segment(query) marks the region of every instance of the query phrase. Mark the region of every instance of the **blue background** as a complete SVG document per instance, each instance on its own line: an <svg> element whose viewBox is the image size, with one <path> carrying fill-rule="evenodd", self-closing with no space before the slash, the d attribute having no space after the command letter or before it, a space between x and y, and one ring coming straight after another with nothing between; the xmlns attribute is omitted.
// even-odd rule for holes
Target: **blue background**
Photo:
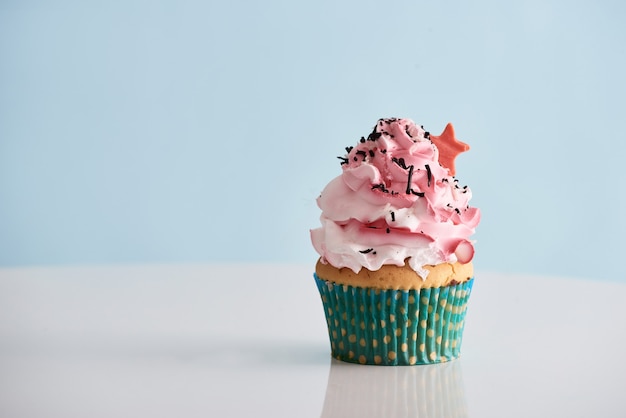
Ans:
<svg viewBox="0 0 626 418"><path fill-rule="evenodd" d="M424 1L262 1L203 2L199 1L57 2L4 0L0 2L0 266L124 263L235 262L314 262L316 255L310 244L308 229L318 227L319 210L314 201L324 185L341 171L337 156L369 131L379 117L410 117L433 133L440 133L447 122L454 122L458 137L473 148L457 158L457 177L474 190L473 205L480 207L484 218L477 232L477 269L626 281L626 222L624 121L626 114L626 8L621 1L428 2Z"/></svg>

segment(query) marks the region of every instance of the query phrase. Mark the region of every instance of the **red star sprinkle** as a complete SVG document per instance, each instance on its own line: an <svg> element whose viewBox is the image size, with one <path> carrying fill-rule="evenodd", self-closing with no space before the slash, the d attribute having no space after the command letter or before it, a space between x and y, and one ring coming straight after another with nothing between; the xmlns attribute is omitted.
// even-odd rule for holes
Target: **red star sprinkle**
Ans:
<svg viewBox="0 0 626 418"><path fill-rule="evenodd" d="M469 145L459 141L456 139L452 123L448 123L440 136L430 135L430 139L437 147L439 151L439 162L443 167L448 168L450 175L455 176L455 170L454 159L462 152L464 152L470 149Z"/></svg>

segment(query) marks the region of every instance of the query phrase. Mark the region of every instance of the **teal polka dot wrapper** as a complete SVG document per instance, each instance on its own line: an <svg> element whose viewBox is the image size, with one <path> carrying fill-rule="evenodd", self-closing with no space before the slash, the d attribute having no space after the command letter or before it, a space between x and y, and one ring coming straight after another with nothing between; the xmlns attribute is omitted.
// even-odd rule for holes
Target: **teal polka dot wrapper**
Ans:
<svg viewBox="0 0 626 418"><path fill-rule="evenodd" d="M323 303L331 346L332 356L339 360L355 363L378 365L414 365L446 362L459 357L467 305L474 279L459 284L442 287L416 290L389 290L365 288L336 284L322 279L313 274Z"/></svg>

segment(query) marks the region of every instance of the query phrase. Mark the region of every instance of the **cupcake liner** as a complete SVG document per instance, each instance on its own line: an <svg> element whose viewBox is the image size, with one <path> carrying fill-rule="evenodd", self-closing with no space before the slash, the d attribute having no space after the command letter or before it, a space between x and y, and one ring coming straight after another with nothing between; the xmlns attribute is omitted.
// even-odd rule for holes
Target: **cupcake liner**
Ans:
<svg viewBox="0 0 626 418"><path fill-rule="evenodd" d="M315 279L324 307L333 357L339 360L355 363L379 365L410 365L440 363L459 357L467 305L474 279L459 284L442 287L414 290L389 290L364 288L346 285L340 285L321 279L314 273Z"/></svg>

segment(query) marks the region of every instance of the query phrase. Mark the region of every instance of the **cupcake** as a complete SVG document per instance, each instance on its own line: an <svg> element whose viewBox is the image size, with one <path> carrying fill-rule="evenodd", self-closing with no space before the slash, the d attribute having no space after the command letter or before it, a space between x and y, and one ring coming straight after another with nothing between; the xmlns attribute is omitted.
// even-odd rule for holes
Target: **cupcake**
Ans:
<svg viewBox="0 0 626 418"><path fill-rule="evenodd" d="M467 305L473 282L474 242L470 239L480 219L480 210L469 205L471 190L457 181L454 162L458 154L468 150L469 146L456 139L452 125L448 124L440 136L432 135L409 119L386 118L378 121L369 135L361 137L357 144L346 148L346 155L339 157L343 172L326 186L316 201L322 212L320 219L321 227L311 230L311 241L319 255L314 276L324 307L333 358L344 361L365 364L388 365L409 365L445 362L459 357Z"/></svg>

